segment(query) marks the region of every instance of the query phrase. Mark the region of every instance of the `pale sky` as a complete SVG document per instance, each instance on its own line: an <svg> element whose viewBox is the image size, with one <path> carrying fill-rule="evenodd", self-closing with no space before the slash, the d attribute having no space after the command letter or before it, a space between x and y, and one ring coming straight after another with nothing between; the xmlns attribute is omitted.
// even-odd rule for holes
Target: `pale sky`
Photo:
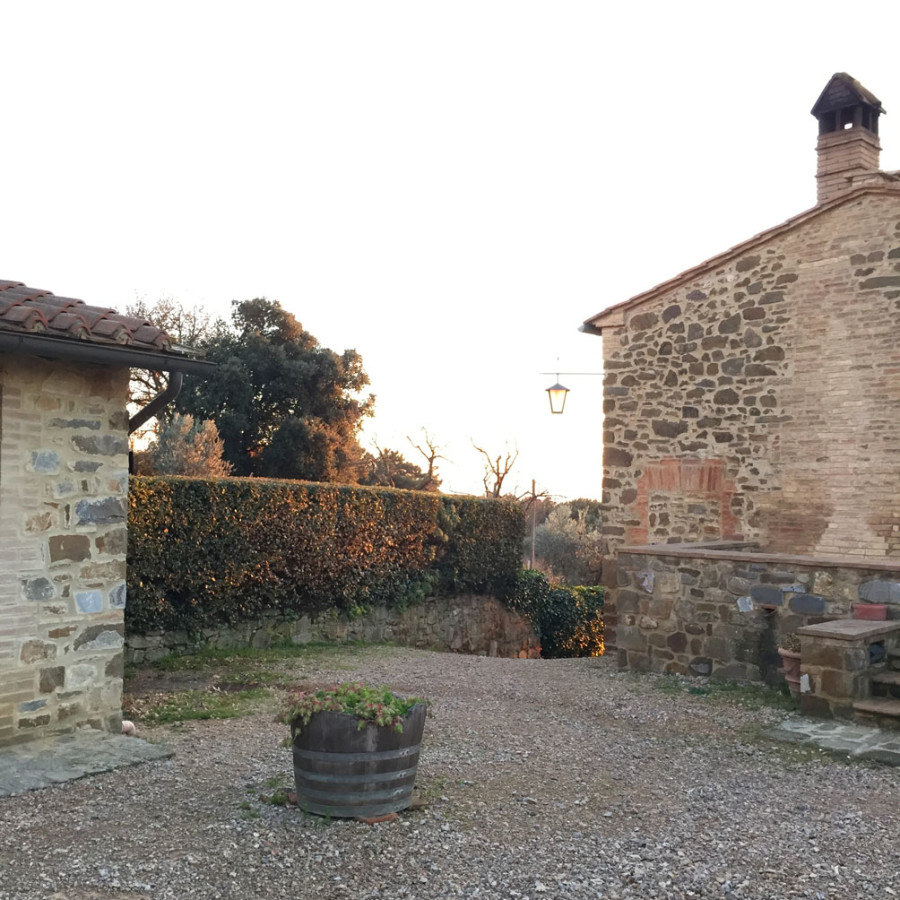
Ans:
<svg viewBox="0 0 900 900"><path fill-rule="evenodd" d="M324 346L361 353L378 406L363 436L416 457L404 438L426 427L452 461L441 464L446 491L481 492L481 464L471 440L499 454L508 445L520 454L507 486L524 492L532 480L558 497L601 495L601 377L560 376L571 391L564 416L550 416L545 390L556 378L539 372L598 372L602 340L577 332L581 321L815 204L815 122L809 111L832 74L845 70L880 98L889 115L881 118L882 169L900 169L900 85L896 46L900 16L896 2L632 2L355 2L159 2L5 3L0 8L3 71L2 210L0 217L0 277L122 310L135 299L168 296L227 317L231 301L261 296L279 300Z"/></svg>

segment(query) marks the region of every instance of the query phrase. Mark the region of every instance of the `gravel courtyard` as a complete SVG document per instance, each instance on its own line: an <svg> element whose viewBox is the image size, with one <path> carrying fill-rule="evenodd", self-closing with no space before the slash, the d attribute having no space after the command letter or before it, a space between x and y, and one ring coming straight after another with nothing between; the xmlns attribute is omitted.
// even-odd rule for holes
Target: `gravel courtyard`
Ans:
<svg viewBox="0 0 900 900"><path fill-rule="evenodd" d="M372 646L289 660L284 675L297 682L365 679L432 700L418 782L420 806L385 824L323 819L265 801L291 780L290 750L280 745L288 729L273 722L271 711L237 719L139 729L142 738L172 745L175 757L0 800L0 899L131 900L138 898L319 898L605 898L826 898L830 900L900 896L900 770L857 763L763 739L759 733L785 716L781 709L743 707L741 692L689 692L672 679L616 673L612 660L506 660Z"/></svg>

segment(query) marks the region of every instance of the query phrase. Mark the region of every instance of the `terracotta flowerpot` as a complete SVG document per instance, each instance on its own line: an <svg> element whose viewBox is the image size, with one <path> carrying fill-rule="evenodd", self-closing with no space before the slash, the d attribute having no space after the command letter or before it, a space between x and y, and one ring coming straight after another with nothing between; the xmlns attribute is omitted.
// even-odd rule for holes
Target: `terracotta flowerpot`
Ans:
<svg viewBox="0 0 900 900"><path fill-rule="evenodd" d="M778 652L782 659L784 674L792 696L795 700L799 698L800 692L800 683L801 673L800 669L801 659L801 653L779 648Z"/></svg>
<svg viewBox="0 0 900 900"><path fill-rule="evenodd" d="M887 604L865 603L857 603L853 605L853 612L854 618L858 620L879 621L883 621L887 619Z"/></svg>

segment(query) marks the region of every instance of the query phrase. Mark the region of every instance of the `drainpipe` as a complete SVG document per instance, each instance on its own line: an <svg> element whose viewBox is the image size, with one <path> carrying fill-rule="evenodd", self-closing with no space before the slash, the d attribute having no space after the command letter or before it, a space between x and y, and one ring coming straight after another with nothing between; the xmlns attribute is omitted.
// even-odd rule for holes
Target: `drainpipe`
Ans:
<svg viewBox="0 0 900 900"><path fill-rule="evenodd" d="M180 392L183 382L183 372L170 372L169 382L166 388L155 397L129 420L129 435L135 431L152 418L163 408L176 398Z"/></svg>
<svg viewBox="0 0 900 900"><path fill-rule="evenodd" d="M180 392L183 382L183 373L172 371L169 375L169 382L166 388L156 396L144 407L137 412L129 421L129 436L152 418L163 408L176 398ZM134 473L133 451L129 451L129 463L128 470L130 475Z"/></svg>

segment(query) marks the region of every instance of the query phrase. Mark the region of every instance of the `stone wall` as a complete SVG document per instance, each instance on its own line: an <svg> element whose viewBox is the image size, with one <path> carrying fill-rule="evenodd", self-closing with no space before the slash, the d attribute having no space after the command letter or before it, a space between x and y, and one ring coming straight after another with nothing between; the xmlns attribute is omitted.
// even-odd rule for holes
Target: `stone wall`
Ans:
<svg viewBox="0 0 900 900"><path fill-rule="evenodd" d="M350 619L331 614L287 620L274 615L240 625L206 630L195 639L182 632L157 633L127 636L126 661L137 663L156 661L173 652L185 652L204 646L221 648L250 646L264 648L274 643L287 642L302 644L314 641L336 642L361 641L372 643L395 643L407 646L480 655L526 658L537 658L540 654L539 640L528 622L493 598L466 595L452 598L433 598L401 611L377 607L366 614Z"/></svg>
<svg viewBox="0 0 900 900"><path fill-rule="evenodd" d="M618 313L623 324L601 324L604 356L604 530L612 552L621 545L669 541L739 539L755 541L775 552L815 556L900 557L900 361L895 334L900 308L900 189L852 196L844 202L777 229L750 250L723 257L649 293L641 303Z"/></svg>
<svg viewBox="0 0 900 900"><path fill-rule="evenodd" d="M0 663L0 746L82 726L116 731L120 728L123 654L123 613L125 599L128 420L125 410L128 369L51 362L5 354L0 369Z"/></svg>
<svg viewBox="0 0 900 900"><path fill-rule="evenodd" d="M900 562L815 559L752 551L754 544L709 544L622 548L619 553L616 577L618 588L618 664L623 668L666 673L706 675L728 678L780 681L777 647L782 635L808 625L851 616L854 603L887 603L890 617L900 621Z"/></svg>

